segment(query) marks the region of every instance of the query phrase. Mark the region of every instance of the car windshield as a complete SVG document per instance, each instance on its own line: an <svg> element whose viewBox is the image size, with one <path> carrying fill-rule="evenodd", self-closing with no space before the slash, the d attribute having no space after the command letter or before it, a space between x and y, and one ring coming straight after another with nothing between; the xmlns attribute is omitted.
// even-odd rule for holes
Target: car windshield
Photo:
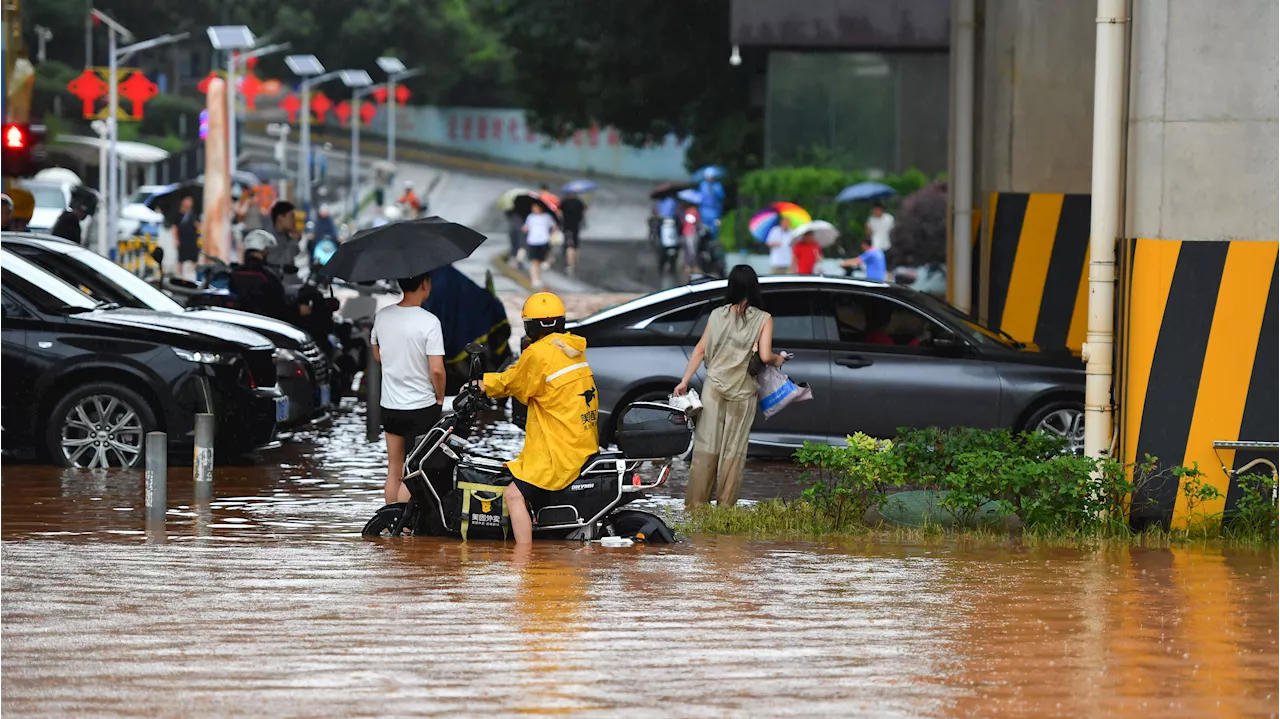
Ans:
<svg viewBox="0 0 1280 719"><path fill-rule="evenodd" d="M152 194L150 190L143 190L141 189L136 191L128 198L128 203L135 204L145 204Z"/></svg>
<svg viewBox="0 0 1280 719"><path fill-rule="evenodd" d="M960 326L967 337L981 344L1018 348L1020 344L1010 338L977 323L953 306L931 295L924 293L917 293L914 298L923 308L950 321L954 324Z"/></svg>
<svg viewBox="0 0 1280 719"><path fill-rule="evenodd" d="M54 209L61 210L66 209L67 203L66 198L61 188L55 186L28 184L22 187L32 194L35 207L45 209Z"/></svg>
<svg viewBox="0 0 1280 719"><path fill-rule="evenodd" d="M61 307L90 310L100 306L98 302L56 276L42 269L25 259L7 250L0 250L4 270L13 274L26 282L32 292L43 293L43 297L32 297L37 303L50 308Z"/></svg>
<svg viewBox="0 0 1280 719"><path fill-rule="evenodd" d="M84 265L118 287L125 294L135 297L150 309L163 312L179 314L184 312L183 306L145 281L104 257L91 251L82 249L69 253L70 258Z"/></svg>

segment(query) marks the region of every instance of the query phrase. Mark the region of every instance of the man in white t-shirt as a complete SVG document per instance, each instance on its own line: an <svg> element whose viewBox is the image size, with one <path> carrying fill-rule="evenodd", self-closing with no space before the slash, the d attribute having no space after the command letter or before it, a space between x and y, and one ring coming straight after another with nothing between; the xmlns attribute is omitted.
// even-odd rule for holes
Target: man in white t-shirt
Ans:
<svg viewBox="0 0 1280 719"><path fill-rule="evenodd" d="M786 274L791 272L794 258L791 243L790 222L784 215L779 221L769 232L766 237L766 244L769 248L769 256L772 274Z"/></svg>
<svg viewBox="0 0 1280 719"><path fill-rule="evenodd" d="M386 503L407 502L411 496L402 483L408 442L428 432L440 418L445 394L446 376L442 328L437 317L421 307L431 293L430 274L426 273L415 277L396 280L404 294L400 302L383 308L376 313L371 338L374 356L382 366L380 406L389 459L389 466L384 495Z"/></svg>
<svg viewBox="0 0 1280 719"><path fill-rule="evenodd" d="M526 237L525 241L530 262L530 278L533 288L540 290L543 286L541 277L542 263L547 260L549 252L551 236L557 225L556 218L551 214L546 212L542 205L534 203L523 227Z"/></svg>
<svg viewBox="0 0 1280 719"><path fill-rule="evenodd" d="M884 211L883 206L877 202L872 209L872 213L866 224L866 232L871 241L874 248L885 252L889 250L892 244L891 237L895 224L894 216Z"/></svg>

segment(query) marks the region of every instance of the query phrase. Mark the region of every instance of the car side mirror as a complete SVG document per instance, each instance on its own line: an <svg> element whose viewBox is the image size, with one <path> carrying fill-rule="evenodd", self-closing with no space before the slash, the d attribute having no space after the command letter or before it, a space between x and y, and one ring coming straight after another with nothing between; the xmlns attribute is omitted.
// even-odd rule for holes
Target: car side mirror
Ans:
<svg viewBox="0 0 1280 719"><path fill-rule="evenodd" d="M936 336L929 340L928 345L930 348L943 351L950 354L958 353L964 350L966 345L960 338L953 334L948 333Z"/></svg>

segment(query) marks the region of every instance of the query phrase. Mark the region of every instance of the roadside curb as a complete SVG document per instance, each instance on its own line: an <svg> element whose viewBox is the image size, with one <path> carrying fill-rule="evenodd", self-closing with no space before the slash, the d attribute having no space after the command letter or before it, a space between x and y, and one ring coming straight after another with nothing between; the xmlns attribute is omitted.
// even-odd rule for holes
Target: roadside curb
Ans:
<svg viewBox="0 0 1280 719"><path fill-rule="evenodd" d="M527 274L519 270L508 265L509 253L500 253L493 255L491 261L491 265L501 274L519 285L527 291L533 292L532 282Z"/></svg>

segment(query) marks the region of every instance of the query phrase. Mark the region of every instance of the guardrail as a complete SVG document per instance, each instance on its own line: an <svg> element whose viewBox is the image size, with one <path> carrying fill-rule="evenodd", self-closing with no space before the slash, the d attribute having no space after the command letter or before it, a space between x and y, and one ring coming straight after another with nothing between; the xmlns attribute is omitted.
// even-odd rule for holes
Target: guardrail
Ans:
<svg viewBox="0 0 1280 719"><path fill-rule="evenodd" d="M116 247L114 261L134 275L146 279L159 277L161 270L160 265L154 258L152 252L159 246L154 237L148 233L130 238L119 240Z"/></svg>

